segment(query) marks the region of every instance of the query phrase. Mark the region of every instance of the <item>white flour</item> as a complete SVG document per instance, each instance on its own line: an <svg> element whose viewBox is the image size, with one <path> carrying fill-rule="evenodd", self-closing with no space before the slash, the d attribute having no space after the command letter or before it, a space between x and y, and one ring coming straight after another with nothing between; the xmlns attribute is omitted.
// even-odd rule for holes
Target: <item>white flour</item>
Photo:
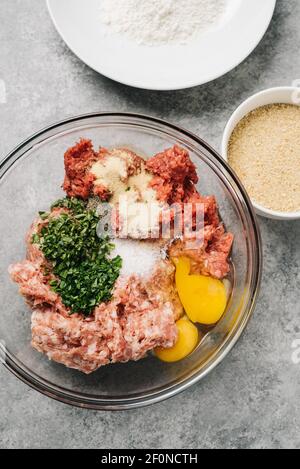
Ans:
<svg viewBox="0 0 300 469"><path fill-rule="evenodd" d="M102 21L112 32L121 34L133 39L136 43L146 45L185 44L205 32L217 25L224 14L226 10L227 0L100 0L100 12Z"/></svg>

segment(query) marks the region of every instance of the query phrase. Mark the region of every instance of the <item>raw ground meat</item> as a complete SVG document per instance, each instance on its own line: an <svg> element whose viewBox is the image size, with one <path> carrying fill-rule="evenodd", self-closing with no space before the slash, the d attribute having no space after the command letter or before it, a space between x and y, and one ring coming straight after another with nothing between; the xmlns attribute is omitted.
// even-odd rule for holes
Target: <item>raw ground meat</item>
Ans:
<svg viewBox="0 0 300 469"><path fill-rule="evenodd" d="M77 314L70 315L70 311L62 304L60 296L51 290L48 277L43 274L46 260L36 244L31 243L32 235L47 223L39 218L32 226L27 236L27 260L10 267L9 272L13 281L19 285L20 294L25 297L27 303L32 309L32 346L38 351L46 354L48 358L88 374L107 364L141 359L151 350L156 347L172 347L177 339L176 320L182 315L183 311L174 287L174 270L172 264L167 261L160 263L152 277L144 281L136 276L124 278L120 277L115 286L112 301L99 305L90 317Z"/></svg>
<svg viewBox="0 0 300 469"><path fill-rule="evenodd" d="M64 156L65 170L65 177L63 187L69 197L79 197L84 199L88 198L91 192L95 178L88 170L94 161L96 161L98 157L94 149L91 141L82 139L80 142L73 147L67 150Z"/></svg>
<svg viewBox="0 0 300 469"><path fill-rule="evenodd" d="M190 241L186 239L192 233L185 232L181 238L172 243L168 253L172 257L187 256L192 260L192 272L223 279L230 271L230 266L228 261L233 241L233 235L225 232L225 228L220 221L217 202L214 196L204 196L199 193L194 185L199 181L195 166L191 161L187 152L179 147L174 147L156 155L147 162L147 167L155 176L150 185L158 192L158 199L166 201L170 204L176 204L176 216L183 217L186 204L192 204L192 218L191 231L196 229L197 213L203 215L203 237L203 245L194 249L189 248ZM175 211L173 214L175 219Z"/></svg>
<svg viewBox="0 0 300 469"><path fill-rule="evenodd" d="M56 311L55 306L47 305L33 310L32 321L32 345L38 351L47 354L48 358L88 374L107 364L142 359L149 351L158 346L171 347L176 342L177 334L173 307L171 303L160 304L149 297L145 288L138 278L134 276L126 280L120 279L116 284L113 300L96 308L92 316L87 318L77 314L69 315L67 311Z"/></svg>
<svg viewBox="0 0 300 469"><path fill-rule="evenodd" d="M199 193L193 183L187 185L183 201L183 203L188 203L193 205L193 210L195 214L197 205L198 204L202 205L202 209L204 217L204 224L216 227L220 224L220 221L217 202L215 196L204 196Z"/></svg>
<svg viewBox="0 0 300 469"><path fill-rule="evenodd" d="M116 283L111 301L98 306L89 318L79 314L72 314L62 303L60 296L51 290L49 282L54 276L50 273L46 275L44 267L51 273L51 267L37 245L31 243L32 235L40 231L48 222L40 218L33 223L27 236L27 256L25 261L11 266L9 270L11 277L19 286L20 291L33 311L32 316L32 344L35 349L46 354L51 359L88 374L107 364L141 359L151 350L156 347L172 347L177 339L176 321L183 315L183 309L177 294L174 278L174 266L169 260L161 261L151 278L143 279L134 275L127 277L120 277ZM149 185L157 193L157 201L169 204L177 203L182 217L184 203L192 204L194 218L198 207L201 203L204 214L204 222L203 226L204 238L202 248L192 249L184 236L171 242L168 253L170 257L188 256L191 260L192 272L223 279L231 269L228 260L234 236L226 231L219 217L217 203L214 196L201 196L194 185L198 182L197 170L185 150L175 146L159 154L146 162L147 171L154 176ZM86 199L96 194L104 201L109 199L112 194L106 185L95 184L95 177L91 172L92 165L113 155L126 161L127 177L137 174L146 163L143 159L129 150L119 149L109 151L101 148L97 153L89 140L82 140L65 153L65 178L63 187L68 196ZM54 208L49 217L56 217L68 210Z"/></svg>
<svg viewBox="0 0 300 469"><path fill-rule="evenodd" d="M126 165L126 179L127 179L131 176L138 174L141 169L144 162L143 158L142 158L132 151L128 149L124 148L116 148L107 153L107 157L111 156L113 157L117 157L124 161Z"/></svg>
<svg viewBox="0 0 300 469"><path fill-rule="evenodd" d="M230 233L226 233L223 225L221 224L216 228L211 225L207 225L204 229L204 241L202 249L189 249L187 241L180 239L173 242L169 249L169 255L172 257L180 257L185 256L191 258L191 273L196 273L220 279L222 279L226 277L230 271L230 265L228 261L233 241L233 235Z"/></svg>
<svg viewBox="0 0 300 469"><path fill-rule="evenodd" d="M197 190L195 184L199 181L195 166L192 162L187 151L177 145L159 153L146 161L146 168L149 173L153 175L150 186L157 194L157 201L164 202L168 205L176 204L180 207L173 210L183 218L184 204L192 204L192 218L193 222L192 229L195 229L196 224L197 212L203 214L205 226L210 226L218 229L220 222L217 203L214 196L203 196ZM95 184L95 176L90 172L92 164L99 160L104 162L111 157L117 157L123 160L127 164L126 178L138 173L145 162L142 158L130 150L122 148L109 151L102 148L98 153L94 151L91 141L82 139L79 143L65 153L65 160L66 174L64 188L69 196L75 195L79 197L86 198L92 195L98 195L101 200L109 200L111 194L109 189L104 185ZM118 216L118 208L113 211L114 216L112 222L117 232L120 220ZM175 212L171 212L171 224L175 217ZM160 219L163 223L163 211ZM169 214L166 220L169 224ZM221 271L227 271L224 267Z"/></svg>
<svg viewBox="0 0 300 469"><path fill-rule="evenodd" d="M156 155L148 160L146 164L147 170L155 176L150 184L151 187L157 191L158 200L166 202L170 205L177 202L182 202L185 197L187 187L191 182L195 184L198 182L198 178L195 165L192 162L187 151L176 145L175 146L167 150Z"/></svg>
<svg viewBox="0 0 300 469"><path fill-rule="evenodd" d="M69 197L78 197L84 199L94 195L104 201L108 200L111 194L108 188L100 184L95 184L96 177L91 173L91 168L94 163L105 159L111 156L120 158L127 164L127 178L138 172L141 167L143 159L130 150L124 149L116 149L109 151L104 148L100 148L98 152L94 150L92 142L86 139L82 139L74 146L67 150L64 156L65 172L65 176L63 188Z"/></svg>

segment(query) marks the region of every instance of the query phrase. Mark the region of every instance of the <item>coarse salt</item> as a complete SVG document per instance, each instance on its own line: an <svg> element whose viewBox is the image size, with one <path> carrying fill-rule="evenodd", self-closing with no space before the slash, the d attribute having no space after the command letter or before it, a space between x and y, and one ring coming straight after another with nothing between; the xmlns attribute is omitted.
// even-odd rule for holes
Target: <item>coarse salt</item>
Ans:
<svg viewBox="0 0 300 469"><path fill-rule="evenodd" d="M163 258L163 254L161 250L161 245L157 240L149 241L125 239L116 238L112 241L115 246L115 250L111 253L114 257L118 255L122 258L123 262L121 273L122 276L138 275L147 278L153 273L158 262Z"/></svg>

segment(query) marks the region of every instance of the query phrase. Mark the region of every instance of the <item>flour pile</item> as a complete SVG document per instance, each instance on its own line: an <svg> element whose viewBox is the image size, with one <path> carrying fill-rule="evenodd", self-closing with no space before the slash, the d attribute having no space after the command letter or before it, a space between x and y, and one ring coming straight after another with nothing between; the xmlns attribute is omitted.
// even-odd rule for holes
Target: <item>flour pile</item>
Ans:
<svg viewBox="0 0 300 469"><path fill-rule="evenodd" d="M185 44L211 29L218 24L225 13L227 4L227 0L100 0L100 16L102 21L112 32L122 34L133 40L138 44L149 45Z"/></svg>

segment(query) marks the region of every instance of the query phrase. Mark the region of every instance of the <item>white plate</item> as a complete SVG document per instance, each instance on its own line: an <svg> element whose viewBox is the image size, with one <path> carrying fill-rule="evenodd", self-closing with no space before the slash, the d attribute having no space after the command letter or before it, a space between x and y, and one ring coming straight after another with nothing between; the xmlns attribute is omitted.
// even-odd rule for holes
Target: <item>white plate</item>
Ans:
<svg viewBox="0 0 300 469"><path fill-rule="evenodd" d="M258 44L266 31L273 16L276 0L228 0L228 11L217 28L206 33L187 45L174 45L151 47L138 45L122 36L105 34L105 28L102 24L100 17L99 0L47 0L48 7L54 23L59 33L68 46L82 61L95 70L109 78L125 84L140 88L156 90L169 90L189 88L208 82L223 75L241 63L253 50Z"/></svg>

